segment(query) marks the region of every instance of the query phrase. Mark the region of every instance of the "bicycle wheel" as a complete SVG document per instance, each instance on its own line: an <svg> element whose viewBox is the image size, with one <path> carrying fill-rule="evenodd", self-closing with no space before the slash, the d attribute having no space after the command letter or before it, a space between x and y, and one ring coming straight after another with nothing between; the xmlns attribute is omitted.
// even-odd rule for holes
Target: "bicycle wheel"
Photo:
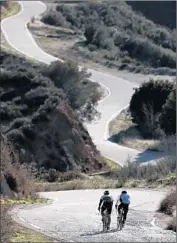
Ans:
<svg viewBox="0 0 177 243"><path fill-rule="evenodd" d="M107 217L105 214L103 217L103 232L106 232L107 230L107 226L108 222Z"/></svg>
<svg viewBox="0 0 177 243"><path fill-rule="evenodd" d="M103 221L103 232L106 232L108 230L109 224L109 220L107 211L106 209L103 213L103 219L102 217Z"/></svg>
<svg viewBox="0 0 177 243"><path fill-rule="evenodd" d="M123 226L124 215L123 215L124 213L123 209L121 209L120 214L117 218L117 228L118 230L122 230Z"/></svg>

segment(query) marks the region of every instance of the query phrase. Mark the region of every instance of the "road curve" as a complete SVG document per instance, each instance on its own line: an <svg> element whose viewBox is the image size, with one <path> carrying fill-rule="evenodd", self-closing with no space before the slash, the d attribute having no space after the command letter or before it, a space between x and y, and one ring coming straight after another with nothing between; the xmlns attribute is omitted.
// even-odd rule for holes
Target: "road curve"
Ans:
<svg viewBox="0 0 177 243"><path fill-rule="evenodd" d="M109 136L108 131L108 125L110 118L114 116L125 107L129 104L130 99L133 93L133 87L137 86L133 82L101 72L91 69L87 70L91 73L91 79L98 82L104 86L109 90L109 94L104 100L100 101L98 107L98 111L101 112L101 119L98 121L91 124L86 124L87 129L94 142L97 147L101 152L103 156L107 157L113 160L121 165L124 165L128 158L134 161L144 162L152 160L158 158L159 154L148 152L144 152L142 153L136 150L117 145L107 140ZM43 51L37 44L28 29L27 24L33 16L37 16L41 14L46 10L46 5L39 1L19 1L22 8L20 12L16 15L3 20L1 23L1 27L4 34L9 44L14 48L20 52L34 59L44 63L48 64L59 59Z"/></svg>
<svg viewBox="0 0 177 243"><path fill-rule="evenodd" d="M55 201L51 204L40 206L30 206L23 208L14 210L12 213L14 218L17 222L43 233L58 240L62 240L65 242L175 242L176 238L176 234L174 232L163 230L154 224L154 212L162 198L165 196L165 192L161 190L144 190L130 189L129 191L131 198L131 204L125 227L121 232L116 232L116 212L113 208L111 228L109 233L103 234L102 231L101 216L97 214L97 210L99 199L103 192L102 190L86 190L53 192L41 193L41 197L46 197ZM115 200L120 192L119 188L118 190L111 190L111 194Z"/></svg>

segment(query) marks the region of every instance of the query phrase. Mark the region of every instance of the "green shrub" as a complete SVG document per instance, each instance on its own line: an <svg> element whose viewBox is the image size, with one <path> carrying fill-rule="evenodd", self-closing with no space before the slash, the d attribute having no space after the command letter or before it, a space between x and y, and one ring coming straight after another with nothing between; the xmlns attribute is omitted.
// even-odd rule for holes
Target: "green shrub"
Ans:
<svg viewBox="0 0 177 243"><path fill-rule="evenodd" d="M166 134L175 134L176 132L176 89L174 88L169 95L168 98L162 108L162 113L160 117L160 124L161 128L165 131Z"/></svg>
<svg viewBox="0 0 177 243"><path fill-rule="evenodd" d="M176 49L175 37L175 33L169 29L155 24L140 14L132 10L125 1L118 1L116 2L106 2L102 3L94 2L89 2L82 4L77 4L70 6L57 5L55 10L45 13L43 20L47 23L54 25L60 25L65 26L67 22L69 27L73 29L78 33L84 35L86 39L86 44L91 52L99 49L99 55L97 51L93 55L98 55L98 59L104 58L110 61L110 64L115 64L120 65L121 58L130 58L129 63L133 64L132 68L128 65L124 65L120 67L129 70L138 72L143 71L146 66L146 73L152 72L148 67L153 67L158 72L157 68L162 68L167 67L171 69L170 72L176 67L176 57L175 53ZM143 63L140 69L136 69L138 62ZM109 51L105 56L104 53L105 50ZM102 54L100 58L100 53Z"/></svg>
<svg viewBox="0 0 177 243"><path fill-rule="evenodd" d="M144 83L138 88L136 88L134 93L132 96L130 103L130 110L133 121L134 122L140 126L140 127L148 122L150 123L150 126L153 126L152 132L154 132L154 128L155 128L159 121L158 118L160 117L158 116L162 111L162 107L165 103L167 99L168 95L169 95L173 88L173 84L172 83L168 81L161 80L153 81L155 80L151 80L148 82ZM147 130L147 135L148 135L149 130L148 132ZM146 128L147 129L147 125Z"/></svg>

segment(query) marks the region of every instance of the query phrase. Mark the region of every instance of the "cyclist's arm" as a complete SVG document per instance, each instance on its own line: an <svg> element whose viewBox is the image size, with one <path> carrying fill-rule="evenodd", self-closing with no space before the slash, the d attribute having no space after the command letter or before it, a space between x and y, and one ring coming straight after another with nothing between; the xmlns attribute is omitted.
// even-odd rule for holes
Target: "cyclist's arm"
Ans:
<svg viewBox="0 0 177 243"><path fill-rule="evenodd" d="M103 201L103 199L101 197L99 204L98 209L100 212L100 208Z"/></svg>
<svg viewBox="0 0 177 243"><path fill-rule="evenodd" d="M116 208L118 206L120 198L120 196L118 196L115 206Z"/></svg>

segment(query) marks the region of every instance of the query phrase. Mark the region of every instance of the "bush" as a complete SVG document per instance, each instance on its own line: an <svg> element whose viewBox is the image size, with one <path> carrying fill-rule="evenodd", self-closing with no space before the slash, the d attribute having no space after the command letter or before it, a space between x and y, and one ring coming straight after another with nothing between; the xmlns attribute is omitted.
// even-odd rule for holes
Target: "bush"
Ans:
<svg viewBox="0 0 177 243"><path fill-rule="evenodd" d="M47 70L44 70L44 73L53 80L54 84L59 88L62 88L67 95L69 100L69 102L73 109L77 111L81 119L87 120L91 121L90 120L94 119L97 114L97 112L95 108L97 104L97 103L100 99L102 94L98 88L100 86L96 83L88 81L88 79L90 76L85 69L79 71L78 67L76 63L72 62L63 63L56 61L51 64Z"/></svg>
<svg viewBox="0 0 177 243"><path fill-rule="evenodd" d="M174 217L169 223L167 227L167 230L171 230L176 232L176 217Z"/></svg>
<svg viewBox="0 0 177 243"><path fill-rule="evenodd" d="M169 135L177 133L176 132L176 89L174 88L169 95L168 98L162 108L162 113L160 117L160 125L162 129L163 129L165 133Z"/></svg>
<svg viewBox="0 0 177 243"><path fill-rule="evenodd" d="M121 58L127 57L131 59L131 64L133 64L133 72L136 68L139 61L143 64L139 71L144 71L145 67L147 67L146 71L151 72L148 67L158 68L167 67L173 69L176 67L176 57L175 53L176 49L175 37L175 33L169 29L155 24L131 9L125 1L119 1L115 2L96 3L92 2L70 6L57 5L55 10L45 13L43 20L53 25L65 25L65 22L80 35L82 32L86 39L86 44L92 52L95 48L100 51L93 54L98 56L99 59L104 58L111 60L114 65L116 60L118 66L121 60ZM116 53L115 58L111 54L104 55L105 50ZM129 70L129 65L123 66Z"/></svg>
<svg viewBox="0 0 177 243"><path fill-rule="evenodd" d="M171 191L173 192L168 193L166 197L161 201L158 211L164 213L168 215L172 215L174 210L176 206L176 191Z"/></svg>
<svg viewBox="0 0 177 243"><path fill-rule="evenodd" d="M130 110L133 121L141 127L143 125L149 120L149 122L153 121L153 127L154 125L155 127L158 122L158 116L162 111L162 107L165 103L167 99L168 95L169 95L173 88L173 84L171 82L167 81L160 80L154 81L155 80L151 80L148 82L144 83L138 88L136 88L130 102ZM153 131L155 129L152 129L152 133Z"/></svg>
<svg viewBox="0 0 177 243"><path fill-rule="evenodd" d="M76 168L81 170L86 167L90 170L97 167L99 163L99 154L91 139L83 126L79 117L85 119L92 119L96 112L96 105L101 93L99 84L88 81L89 74L84 70L79 70L77 64L71 62L66 64L57 62L48 67L42 64L38 65L21 58L1 52L0 55L0 63L4 71L1 74L1 88L0 99L2 100L0 113L1 117L1 123L3 132L13 144L15 148L19 150L20 163L25 163L28 167L32 163L38 171L43 166L48 169L54 168L60 171L72 170ZM16 176L10 177L7 173L7 178L12 181L16 180ZM54 175L51 173L49 180L53 180ZM81 139L84 135L88 141Z"/></svg>
<svg viewBox="0 0 177 243"><path fill-rule="evenodd" d="M69 27L69 24L67 23L65 17L59 12L54 11L50 12L43 16L42 21L47 24L52 25L64 27Z"/></svg>

